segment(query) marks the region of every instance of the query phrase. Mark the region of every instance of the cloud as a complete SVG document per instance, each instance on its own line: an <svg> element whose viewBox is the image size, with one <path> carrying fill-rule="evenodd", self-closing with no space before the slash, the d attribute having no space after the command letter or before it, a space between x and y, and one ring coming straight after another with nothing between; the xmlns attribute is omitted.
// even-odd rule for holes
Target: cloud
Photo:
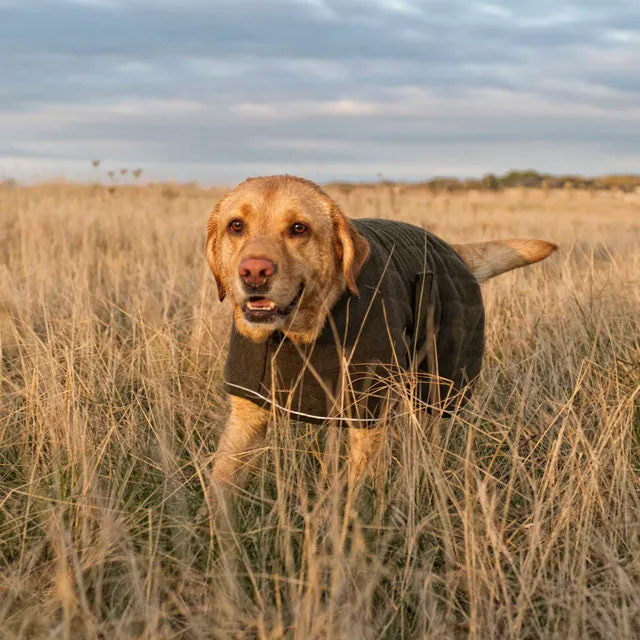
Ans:
<svg viewBox="0 0 640 640"><path fill-rule="evenodd" d="M3 171L25 172L27 166L63 166L82 176L82 163L98 157L118 165L133 163L163 172L201 175L214 169L239 179L252 167L326 175L344 172L344 177L373 177L379 170L393 177L508 169L515 166L568 171L612 171L614 166L631 169L640 152L640 93L636 70L640 67L640 15L632 1L556 0L496 2L465 0L265 0L48 0L35 3L0 0L0 149Z"/></svg>
<svg viewBox="0 0 640 640"><path fill-rule="evenodd" d="M292 120L313 118L318 116L339 117L361 117L374 115L380 111L379 106L372 103L343 99L342 100L285 102L279 103L242 103L232 108L240 115L269 120Z"/></svg>

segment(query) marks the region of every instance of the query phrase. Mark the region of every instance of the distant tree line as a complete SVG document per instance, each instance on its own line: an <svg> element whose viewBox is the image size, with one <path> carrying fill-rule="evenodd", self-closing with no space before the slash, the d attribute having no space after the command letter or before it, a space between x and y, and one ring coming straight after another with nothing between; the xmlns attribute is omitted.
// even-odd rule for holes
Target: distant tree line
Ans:
<svg viewBox="0 0 640 640"><path fill-rule="evenodd" d="M411 183L401 183L410 188L427 188L434 192L450 192L476 190L489 191L497 191L512 188L561 189L604 190L614 190L626 192L634 192L640 189L640 175L615 175L596 177L585 177L577 175L555 175L529 170L512 170L501 176L490 173L479 179L475 178L463 179L447 177L436 177L428 180ZM348 188L356 185L348 183L334 183L337 187ZM401 184L381 178L377 184Z"/></svg>
<svg viewBox="0 0 640 640"><path fill-rule="evenodd" d="M435 193L446 192L456 192L476 190L485 191L498 191L511 188L531 188L547 190L558 189L577 189L589 191L616 191L640 193L640 175L626 174L611 175L596 177L585 177L577 175L555 175L529 170L512 170L501 176L490 173L479 179L473 178L437 177L422 181L408 183L388 180L379 174L377 182L334 182L329 185L348 192L357 187L387 185L401 186L406 189L427 188ZM119 175L124 177L129 173L128 169L123 168L118 171L113 170L106 172L113 183ZM9 187L19 185L13 178L0 179L0 186ZM142 168L129 171L137 181L143 172ZM91 163L96 170L100 165L100 161L96 160ZM196 182L187 186L197 186ZM174 187L181 186L174 183Z"/></svg>

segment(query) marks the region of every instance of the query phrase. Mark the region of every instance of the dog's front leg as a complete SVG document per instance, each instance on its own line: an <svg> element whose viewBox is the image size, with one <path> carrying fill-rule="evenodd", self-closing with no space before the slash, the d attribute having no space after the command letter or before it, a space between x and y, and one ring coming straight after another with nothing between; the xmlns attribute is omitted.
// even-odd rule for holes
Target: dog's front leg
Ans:
<svg viewBox="0 0 640 640"><path fill-rule="evenodd" d="M226 500L230 495L233 489L243 487L250 467L254 465L264 451L264 443L269 414L266 410L247 400L232 395L230 413L218 446L212 472L212 498L216 507L220 500Z"/></svg>
<svg viewBox="0 0 640 640"><path fill-rule="evenodd" d="M208 505L202 510L204 516L208 509L220 548L220 569L216 571L213 584L216 594L214 609L219 608L221 615L227 615L227 611L236 609L238 600L240 584L238 574L240 558L236 527L237 510L232 495L234 489L243 487L250 468L256 463L264 449L264 443L269 413L252 402L234 396L230 398L231 409L216 452L212 471Z"/></svg>
<svg viewBox="0 0 640 640"><path fill-rule="evenodd" d="M385 431L384 427L379 426L372 428L349 428L349 455L348 459L349 469L349 489L353 492L357 488L364 476L374 476L376 489L382 478L381 468L381 448Z"/></svg>

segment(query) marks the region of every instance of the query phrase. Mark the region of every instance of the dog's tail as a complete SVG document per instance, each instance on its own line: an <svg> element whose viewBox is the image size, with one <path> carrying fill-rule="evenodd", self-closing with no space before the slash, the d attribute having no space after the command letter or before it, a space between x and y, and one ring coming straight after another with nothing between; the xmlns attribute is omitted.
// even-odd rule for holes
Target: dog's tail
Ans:
<svg viewBox="0 0 640 640"><path fill-rule="evenodd" d="M508 239L503 240L464 244L452 246L465 263L476 278L478 282L483 282L491 278L513 269L538 262L546 258L553 252L558 249L558 245L542 240Z"/></svg>

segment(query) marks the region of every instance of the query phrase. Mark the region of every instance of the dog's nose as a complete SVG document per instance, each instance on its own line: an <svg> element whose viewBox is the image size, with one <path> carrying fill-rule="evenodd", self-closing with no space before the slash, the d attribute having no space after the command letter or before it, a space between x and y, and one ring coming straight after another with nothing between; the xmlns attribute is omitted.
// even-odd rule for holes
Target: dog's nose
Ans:
<svg viewBox="0 0 640 640"><path fill-rule="evenodd" d="M277 268L275 263L271 260L267 258L255 257L248 257L241 260L239 266L239 274L244 283L248 286L253 287L257 287L265 285L276 272Z"/></svg>

